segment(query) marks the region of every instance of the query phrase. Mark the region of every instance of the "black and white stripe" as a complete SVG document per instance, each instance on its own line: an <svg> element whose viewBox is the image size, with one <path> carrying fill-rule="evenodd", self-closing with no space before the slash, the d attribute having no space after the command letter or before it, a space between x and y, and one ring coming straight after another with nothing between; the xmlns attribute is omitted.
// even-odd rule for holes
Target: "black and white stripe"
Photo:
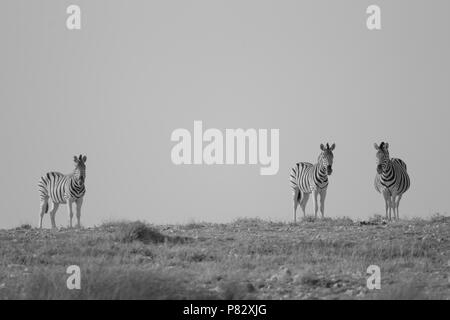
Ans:
<svg viewBox="0 0 450 320"><path fill-rule="evenodd" d="M391 214L394 213L394 219L399 219L399 204L403 194L410 188L410 180L405 162L397 158L390 158L389 153L389 144L382 141L379 147L375 142L374 146L377 151L377 172L374 183L375 189L382 194L385 200L386 218L390 220L392 218Z"/></svg>
<svg viewBox="0 0 450 320"><path fill-rule="evenodd" d="M52 201L53 206L50 212L52 227L56 229L55 219L55 215L59 205L62 204L67 204L68 208L70 221L69 225L72 227L72 219L73 215L72 210L72 203L76 203L78 227L80 223L80 216L82 201L86 191L84 182L86 169L85 165L86 157L81 155L78 157L74 156L75 168L73 172L67 175L57 172L50 172L41 177L38 184L40 196L41 205L39 227L42 228L42 221L44 214L48 212L49 208L49 201Z"/></svg>
<svg viewBox="0 0 450 320"><path fill-rule="evenodd" d="M326 148L322 143L321 146L321 152L315 165L307 162L300 162L295 164L291 170L290 175L290 183L293 190L293 208L294 222L296 222L296 211L299 204L302 209L304 216L306 215L305 210L307 202L311 193L313 194L315 217L317 217L318 204L317 201L317 196L320 195L321 209L322 218L324 215L324 205L328 183L328 177L332 172L333 157L334 144L330 147L327 142Z"/></svg>
<svg viewBox="0 0 450 320"><path fill-rule="evenodd" d="M57 172L49 172L41 178L38 185L40 194L41 201L49 198L53 202L60 204L67 204L68 199L72 199L76 200L84 196L85 192L85 187L83 182L82 184L76 176L76 172L67 175Z"/></svg>

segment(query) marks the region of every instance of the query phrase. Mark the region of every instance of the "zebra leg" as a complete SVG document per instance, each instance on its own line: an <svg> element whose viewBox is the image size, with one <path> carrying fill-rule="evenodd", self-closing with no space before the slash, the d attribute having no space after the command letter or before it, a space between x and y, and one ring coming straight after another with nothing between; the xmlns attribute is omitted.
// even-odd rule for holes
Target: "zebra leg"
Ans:
<svg viewBox="0 0 450 320"><path fill-rule="evenodd" d="M325 189L320 192L320 208L322 219L324 218L324 206L327 190Z"/></svg>
<svg viewBox="0 0 450 320"><path fill-rule="evenodd" d="M396 196L394 193L391 197L391 202L393 217L394 222L396 219Z"/></svg>
<svg viewBox="0 0 450 320"><path fill-rule="evenodd" d="M72 206L73 201L69 200L67 200L68 211L69 221L69 228L72 228L73 213Z"/></svg>
<svg viewBox="0 0 450 320"><path fill-rule="evenodd" d="M296 222L296 213L299 201L298 200L300 195L300 191L297 187L293 192L293 219L295 224Z"/></svg>
<svg viewBox="0 0 450 320"><path fill-rule="evenodd" d="M398 195L394 192L392 193L391 194L391 198L390 196L392 210L393 216L393 220L397 220L397 205Z"/></svg>
<svg viewBox="0 0 450 320"><path fill-rule="evenodd" d="M313 198L314 210L315 218L317 218L318 208L318 191L316 190L313 191L314 195L313 193Z"/></svg>
<svg viewBox="0 0 450 320"><path fill-rule="evenodd" d="M397 215L397 220L399 220L399 204L402 197L402 194L401 194L397 196L397 200L395 204Z"/></svg>
<svg viewBox="0 0 450 320"><path fill-rule="evenodd" d="M80 198L76 200L76 210L77 224L77 228L79 228L81 227L80 223L81 213L81 209L83 201L83 198Z"/></svg>
<svg viewBox="0 0 450 320"><path fill-rule="evenodd" d="M54 202L53 203L52 210L50 212L51 221L52 229L56 229L56 224L55 219L56 211L58 210L59 204Z"/></svg>
<svg viewBox="0 0 450 320"><path fill-rule="evenodd" d="M302 197L300 202L300 206L303 212L303 216L305 219L306 215L306 206L309 199L310 194L308 193L302 193Z"/></svg>
<svg viewBox="0 0 450 320"><path fill-rule="evenodd" d="M387 220L389 220L388 211L390 206L389 203L390 202L388 193L387 192L383 192L383 195L385 202L386 219Z"/></svg>
<svg viewBox="0 0 450 320"><path fill-rule="evenodd" d="M39 229L42 229L43 218L45 213L48 211L48 197L45 197L47 198L42 199L40 205L40 214L39 225Z"/></svg>
<svg viewBox="0 0 450 320"><path fill-rule="evenodd" d="M389 204L389 220L392 220L392 213L394 216L394 221L395 219L394 202L394 198L393 196L389 196L388 198Z"/></svg>
<svg viewBox="0 0 450 320"><path fill-rule="evenodd" d="M393 208L394 216L394 220L398 220L397 213L397 197L393 197Z"/></svg>

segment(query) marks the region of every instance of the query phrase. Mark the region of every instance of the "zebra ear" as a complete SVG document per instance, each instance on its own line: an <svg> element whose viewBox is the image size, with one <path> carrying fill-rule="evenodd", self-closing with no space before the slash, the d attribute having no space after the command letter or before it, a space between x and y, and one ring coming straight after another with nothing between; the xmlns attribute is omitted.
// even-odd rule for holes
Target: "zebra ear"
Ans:
<svg viewBox="0 0 450 320"><path fill-rule="evenodd" d="M333 143L330 148L330 149L332 152L335 148L335 143Z"/></svg>
<svg viewBox="0 0 450 320"><path fill-rule="evenodd" d="M320 148L323 152L324 150L324 145L322 144L321 143Z"/></svg>
<svg viewBox="0 0 450 320"><path fill-rule="evenodd" d="M86 155L82 157L83 164L84 163L85 163L87 159Z"/></svg>
<svg viewBox="0 0 450 320"><path fill-rule="evenodd" d="M384 145L384 149L387 150L389 147L389 143L386 142Z"/></svg>
<svg viewBox="0 0 450 320"><path fill-rule="evenodd" d="M78 163L79 160L77 156L75 154L74 158L74 162L77 163Z"/></svg>
<svg viewBox="0 0 450 320"><path fill-rule="evenodd" d="M377 143L374 143L374 148L377 150L379 150L379 145L378 147Z"/></svg>

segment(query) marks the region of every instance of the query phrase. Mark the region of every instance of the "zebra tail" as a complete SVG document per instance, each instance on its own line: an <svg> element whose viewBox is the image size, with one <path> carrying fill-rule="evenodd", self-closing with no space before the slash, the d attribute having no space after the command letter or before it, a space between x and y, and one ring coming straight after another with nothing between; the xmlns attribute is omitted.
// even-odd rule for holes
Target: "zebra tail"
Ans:
<svg viewBox="0 0 450 320"><path fill-rule="evenodd" d="M47 213L49 208L48 199L48 191L47 184L48 186L49 173L47 173L46 178L43 175L40 179L38 183L39 192L40 192L41 203L44 202L44 213ZM47 177L47 181L46 179Z"/></svg>

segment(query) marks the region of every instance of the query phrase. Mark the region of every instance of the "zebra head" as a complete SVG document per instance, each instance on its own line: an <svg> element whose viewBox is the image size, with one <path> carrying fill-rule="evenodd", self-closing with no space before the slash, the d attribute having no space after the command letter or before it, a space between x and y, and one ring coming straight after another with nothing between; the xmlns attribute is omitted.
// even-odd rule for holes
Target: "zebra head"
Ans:
<svg viewBox="0 0 450 320"><path fill-rule="evenodd" d="M374 146L377 151L376 157L377 165L376 169L378 174L380 174L384 171L386 170L388 164L389 158L389 154L388 147L389 149L389 144L384 142L381 142L379 146L375 143L374 142Z"/></svg>
<svg viewBox="0 0 450 320"><path fill-rule="evenodd" d="M85 179L86 175L86 167L85 163L87 159L87 157L80 154L79 157L75 156L74 155L75 168L74 172L74 176L78 181L80 184L84 184Z"/></svg>
<svg viewBox="0 0 450 320"><path fill-rule="evenodd" d="M331 175L332 173L333 158L334 159L333 151L335 148L335 144L334 142L330 148L328 142L325 147L322 143L320 147L322 151L320 155L319 156L318 163L324 168L326 168L327 174L327 175Z"/></svg>

